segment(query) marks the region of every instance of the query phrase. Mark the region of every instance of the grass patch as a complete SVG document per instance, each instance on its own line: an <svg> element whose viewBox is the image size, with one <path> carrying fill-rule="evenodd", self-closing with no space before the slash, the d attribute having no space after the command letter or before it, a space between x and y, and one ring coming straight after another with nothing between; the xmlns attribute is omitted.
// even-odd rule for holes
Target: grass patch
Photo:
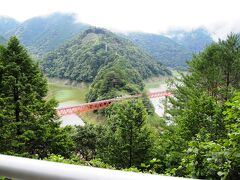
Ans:
<svg viewBox="0 0 240 180"><path fill-rule="evenodd" d="M55 83L49 83L48 86L49 89L48 94L48 98L52 98L53 97L60 103L69 102L73 101L74 102L84 103L85 101L85 96L88 92L89 90L89 86L85 86L80 88L76 87L69 86Z"/></svg>

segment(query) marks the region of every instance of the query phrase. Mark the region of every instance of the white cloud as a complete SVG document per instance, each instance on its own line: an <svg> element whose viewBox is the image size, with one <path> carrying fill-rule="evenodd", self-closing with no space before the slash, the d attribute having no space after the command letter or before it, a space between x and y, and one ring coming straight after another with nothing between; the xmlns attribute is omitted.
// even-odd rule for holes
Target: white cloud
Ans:
<svg viewBox="0 0 240 180"><path fill-rule="evenodd" d="M73 12L78 14L79 20L86 23L119 31L139 31L155 33L165 32L170 29L181 28L189 30L202 26L207 28L217 37L223 37L231 31L240 31L240 25L236 22L240 22L239 0L6 0L0 0L0 15L6 15L22 21L34 16L49 14L56 11L63 12Z"/></svg>

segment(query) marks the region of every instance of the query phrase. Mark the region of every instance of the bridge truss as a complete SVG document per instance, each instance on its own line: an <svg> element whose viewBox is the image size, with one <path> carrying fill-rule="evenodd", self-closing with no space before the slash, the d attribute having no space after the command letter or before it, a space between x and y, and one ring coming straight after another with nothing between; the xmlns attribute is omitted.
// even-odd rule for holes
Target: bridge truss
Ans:
<svg viewBox="0 0 240 180"><path fill-rule="evenodd" d="M81 113L95 110L100 109L106 108L116 101L120 101L128 99L137 98L143 97L142 96L142 94L138 94L136 95L126 96L118 98L111 99L99 101L89 103L81 104L82 105L68 107L60 108L57 109L57 113L59 117L72 114L77 114ZM163 91L161 92L152 92L147 94L148 97L151 98L167 97L173 95L169 92L167 91Z"/></svg>

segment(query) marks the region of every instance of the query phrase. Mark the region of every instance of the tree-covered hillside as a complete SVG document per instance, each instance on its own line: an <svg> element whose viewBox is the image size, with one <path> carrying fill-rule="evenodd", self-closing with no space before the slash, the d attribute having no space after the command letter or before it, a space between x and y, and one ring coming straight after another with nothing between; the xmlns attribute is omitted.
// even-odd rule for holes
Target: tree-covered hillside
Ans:
<svg viewBox="0 0 240 180"><path fill-rule="evenodd" d="M35 17L28 20L22 23L17 27L11 31L7 35L9 36L16 35L25 46L35 55L41 56L46 53L57 48L75 35L84 30L88 28L88 25L76 22L75 16L71 14L66 14L56 13L49 16Z"/></svg>
<svg viewBox="0 0 240 180"><path fill-rule="evenodd" d="M128 40L122 38L111 32L104 29L96 28L90 28L79 35L71 41L67 43L55 51L48 54L44 59L42 63L43 70L48 76L69 79L73 81L84 82L91 82L95 77L101 68L105 66L109 63L114 61L116 56L117 55L125 59L135 68L142 78L147 78L153 76L163 75L170 74L170 71L166 69L163 65L144 52Z"/></svg>
<svg viewBox="0 0 240 180"><path fill-rule="evenodd" d="M210 44L213 43L213 39L211 37L210 33L206 30L202 28L199 28L195 30L189 32L181 30L177 31L172 31L168 33L169 37L178 43L182 45L189 50L194 53L197 53L201 51Z"/></svg>
<svg viewBox="0 0 240 180"><path fill-rule="evenodd" d="M192 58L192 54L200 52L208 45L212 43L213 41L209 32L204 29L200 28L189 32L181 30L168 32L166 35L162 35L143 33L130 33L125 36L132 41L137 45L143 49L156 59L168 66L172 67L187 66L186 62Z"/></svg>
<svg viewBox="0 0 240 180"><path fill-rule="evenodd" d="M10 31L16 28L19 24L19 22L17 22L17 21L13 19L8 17L0 16L0 35L4 36Z"/></svg>
<svg viewBox="0 0 240 180"><path fill-rule="evenodd" d="M118 56L116 56L114 61L108 64L107 66L103 67L97 75L92 84L89 92L87 96L87 101L90 102L98 100L106 99L110 99L116 97L117 97L128 94L135 94L140 93L143 89L144 85L142 80L139 74L126 59L123 59Z"/></svg>
<svg viewBox="0 0 240 180"><path fill-rule="evenodd" d="M186 48L167 37L161 35L144 33L130 33L125 36L128 38L132 41L137 45L154 57L156 59L166 65L170 67L186 66L186 60L192 59L191 58L192 53Z"/></svg>
<svg viewBox="0 0 240 180"><path fill-rule="evenodd" d="M89 28L91 26L76 21L75 15L69 14L54 13L48 16L41 16L32 18L20 23L11 18L4 17L0 17L0 36L7 38L15 34L31 53L39 58L44 57L49 52L55 50L81 32ZM145 51L151 56L160 62L170 67L186 67L186 61L191 59L193 53L197 53L203 50L208 45L213 42L210 33L204 29L200 28L189 32L181 30L171 31L164 35L143 33L130 33L126 35L119 34L130 40Z"/></svg>

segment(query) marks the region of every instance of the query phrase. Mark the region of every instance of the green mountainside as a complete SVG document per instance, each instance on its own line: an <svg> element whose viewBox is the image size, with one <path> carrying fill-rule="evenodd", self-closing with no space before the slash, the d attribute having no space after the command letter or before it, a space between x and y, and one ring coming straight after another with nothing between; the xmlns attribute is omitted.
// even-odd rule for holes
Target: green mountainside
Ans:
<svg viewBox="0 0 240 180"><path fill-rule="evenodd" d="M147 52L156 59L166 65L170 67L186 66L186 61L191 59L192 53L186 48L167 37L161 35L144 33L128 33L126 37L132 41L137 45Z"/></svg>
<svg viewBox="0 0 240 180"><path fill-rule="evenodd" d="M111 32L104 29L96 28L90 28L79 35L55 51L50 53L43 59L42 64L43 69L46 74L51 77L55 77L69 79L73 81L84 82L92 82L96 76L100 69L107 65L108 63L113 62L116 58L118 56L128 61L140 75L144 79L153 76L163 75L170 74L170 71L165 68L161 63L156 61L150 56L142 51L130 41L126 39L122 38Z"/></svg>
<svg viewBox="0 0 240 180"><path fill-rule="evenodd" d="M189 32L181 30L177 31L169 31L166 35L162 35L143 33L138 32L138 33L133 32L129 33L125 36L132 41L137 45L147 52L156 59L163 63L165 65L172 67L186 66L186 62L192 58L192 54L200 52L208 45L212 43L213 41L210 34L207 30L200 28L194 30Z"/></svg>
<svg viewBox="0 0 240 180"><path fill-rule="evenodd" d="M122 58L116 55L116 59L100 70L96 77L91 85L90 91L89 92L87 96L87 101L90 102L98 100L107 99L111 99L111 98L120 96L128 94L135 94L140 93L143 89L144 85L142 80L139 74L127 60Z"/></svg>
<svg viewBox="0 0 240 180"><path fill-rule="evenodd" d="M85 31L91 26L89 25L77 22L74 14L69 14L55 13L48 16L41 16L32 18L20 23L11 18L5 17L0 17L0 36L7 38L11 36L16 35L29 51L38 58L40 59L46 55L47 53L57 49L81 32ZM171 67L186 67L186 61L191 59L193 53L197 53L203 50L206 46L213 42L210 33L206 30L202 28L199 28L189 32L182 30L170 31L163 35L135 32L129 33L126 35L118 34L128 39L138 46L154 58L165 65Z"/></svg>
<svg viewBox="0 0 240 180"><path fill-rule="evenodd" d="M48 16L35 17L20 23L11 18L5 17L0 17L0 36L7 38L13 35L16 35L29 51L34 55L40 59L50 52L57 49L81 32L85 31L91 26L89 25L77 22L74 14L69 14L55 13ZM206 30L202 28L200 28L190 31L178 30L170 31L163 35L136 32L128 33L127 35L119 34L121 36L128 39L158 61L169 67L187 67L186 62L192 58L192 54L202 51L205 47L213 42L210 33Z"/></svg>
<svg viewBox="0 0 240 180"><path fill-rule="evenodd" d="M33 54L41 57L46 53L57 48L71 38L80 32L88 28L89 26L85 24L79 23L76 22L75 16L71 14L66 14L56 13L49 16L35 17L28 20L22 23L17 27L9 32L8 32L7 36L16 35L20 40L30 51Z"/></svg>

